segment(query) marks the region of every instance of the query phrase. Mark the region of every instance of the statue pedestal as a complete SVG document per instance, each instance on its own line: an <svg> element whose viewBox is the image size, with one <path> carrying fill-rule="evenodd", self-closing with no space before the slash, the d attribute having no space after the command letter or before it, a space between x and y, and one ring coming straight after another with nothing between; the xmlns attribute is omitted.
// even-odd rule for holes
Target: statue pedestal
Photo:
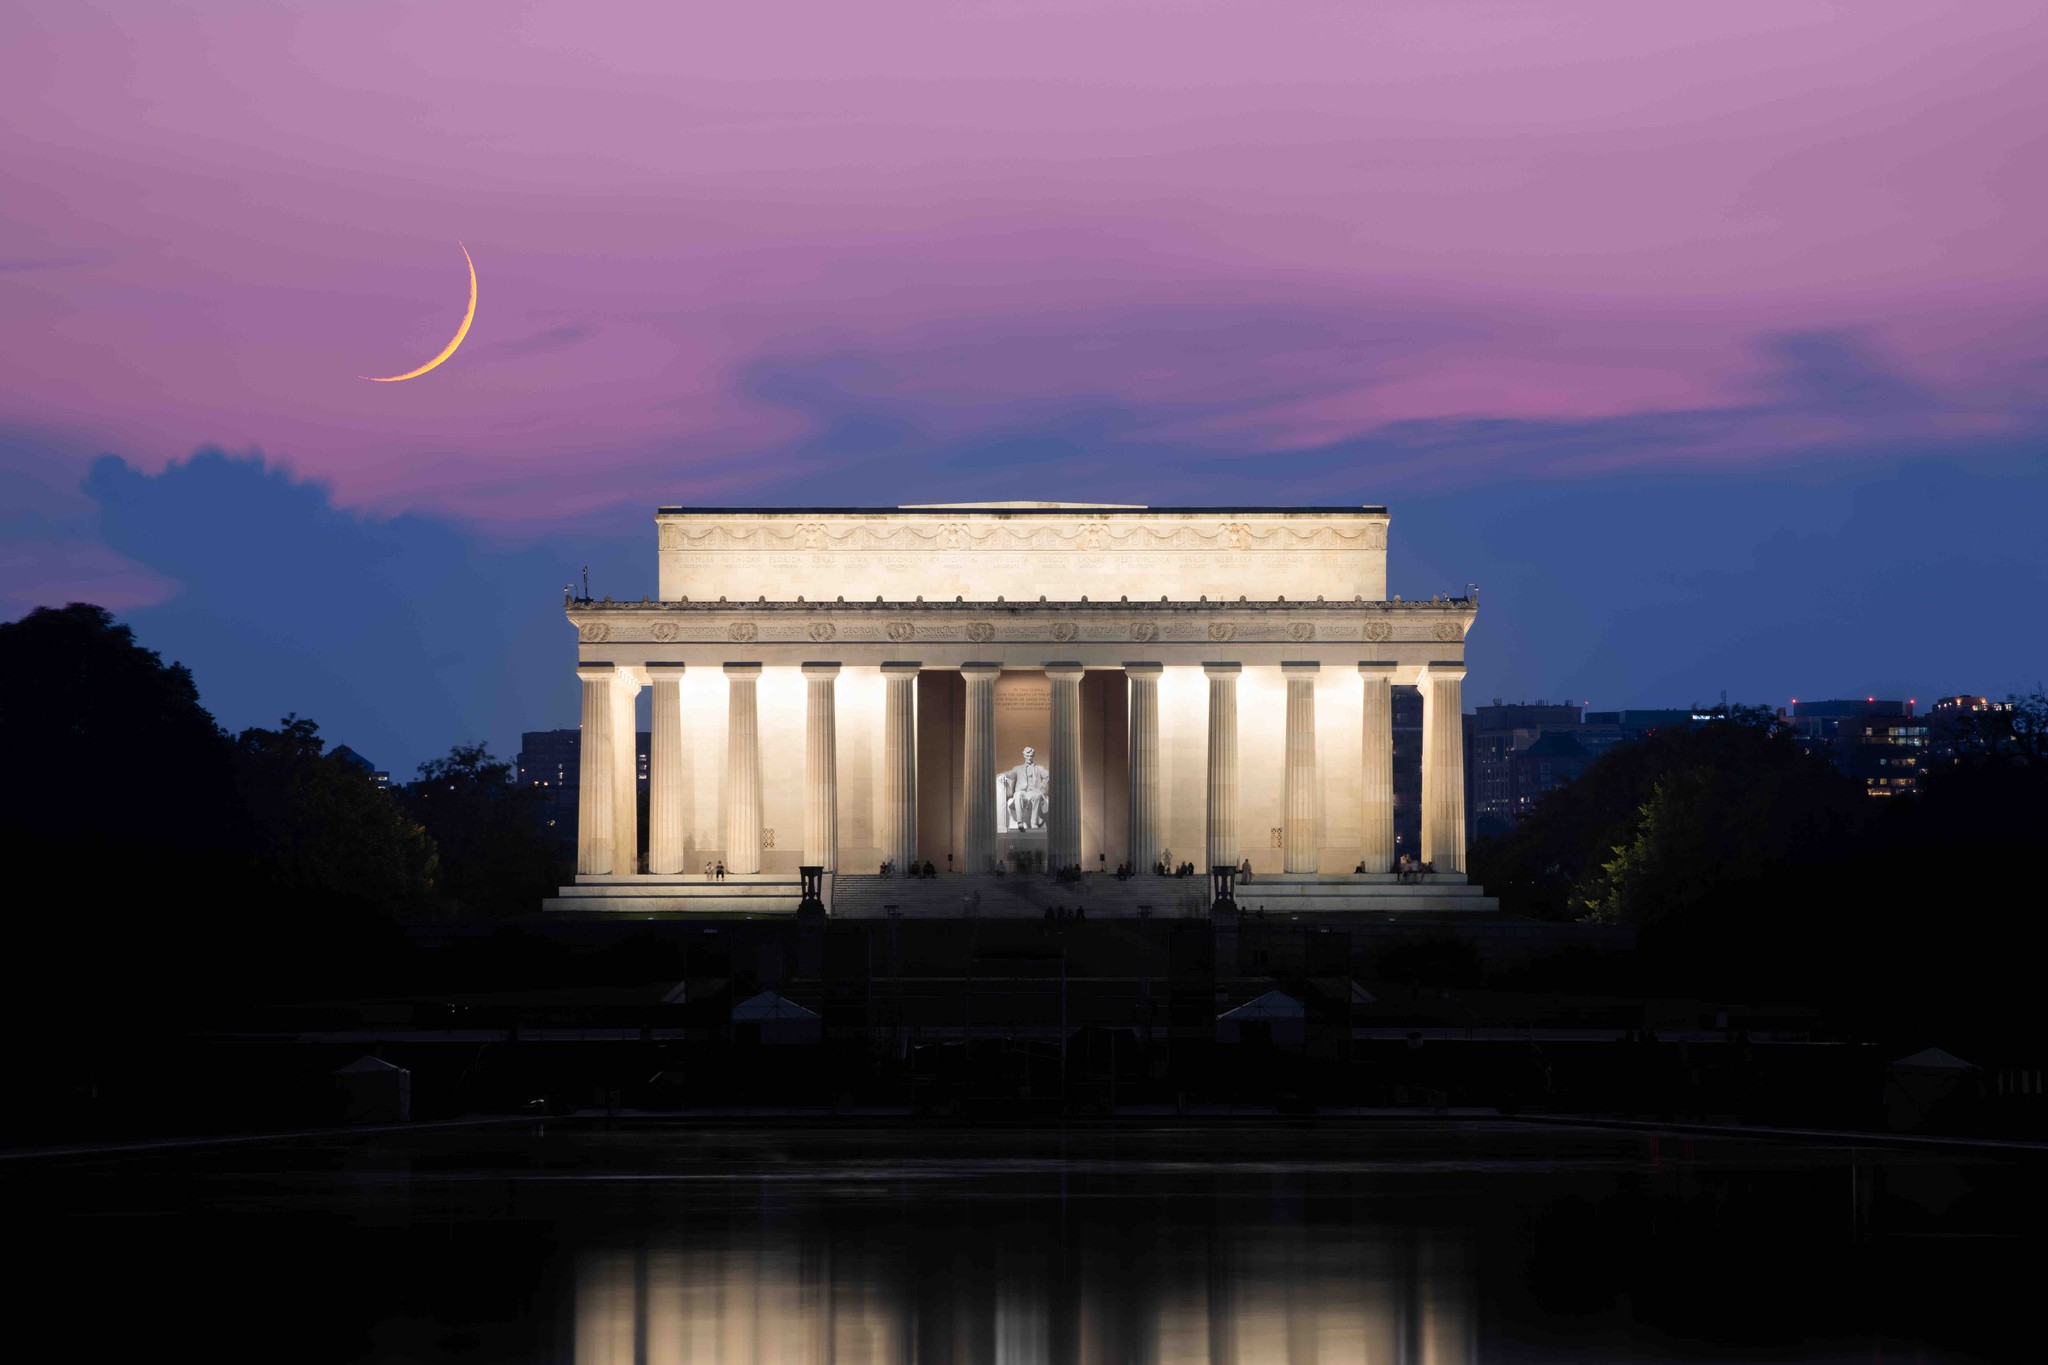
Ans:
<svg viewBox="0 0 2048 1365"><path fill-rule="evenodd" d="M1048 853L1048 832L1044 829L1032 830L1012 830L997 833L997 856L1009 871L1024 873L1041 873L1046 870Z"/></svg>

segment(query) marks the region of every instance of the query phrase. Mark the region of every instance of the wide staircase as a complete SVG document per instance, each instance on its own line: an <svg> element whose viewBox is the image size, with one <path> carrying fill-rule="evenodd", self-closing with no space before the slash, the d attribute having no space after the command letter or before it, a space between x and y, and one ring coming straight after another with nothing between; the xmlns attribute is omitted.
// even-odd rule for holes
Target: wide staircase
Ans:
<svg viewBox="0 0 2048 1365"><path fill-rule="evenodd" d="M829 907L834 918L885 918L891 909L906 918L1042 918L1048 907L1069 910L1081 906L1090 918L1197 917L1208 914L1208 882L1206 877L1173 878L1144 875L1124 881L1099 873L1086 875L1078 882L1059 882L1043 876L942 874L930 879L841 874L833 876ZM1235 893L1241 911L1273 915L1428 915L1496 912L1499 902L1462 878L1436 877L1403 884L1392 874L1271 874L1240 882Z"/></svg>

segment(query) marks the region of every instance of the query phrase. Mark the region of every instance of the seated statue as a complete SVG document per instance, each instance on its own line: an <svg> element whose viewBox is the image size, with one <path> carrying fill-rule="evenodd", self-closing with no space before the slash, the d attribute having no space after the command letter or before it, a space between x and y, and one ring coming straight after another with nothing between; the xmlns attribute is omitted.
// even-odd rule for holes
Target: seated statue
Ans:
<svg viewBox="0 0 2048 1365"><path fill-rule="evenodd" d="M997 777L998 827L1000 832L1044 829L1049 788L1049 774L1046 768L1033 762L1035 750L1027 746L1023 751L1023 762Z"/></svg>

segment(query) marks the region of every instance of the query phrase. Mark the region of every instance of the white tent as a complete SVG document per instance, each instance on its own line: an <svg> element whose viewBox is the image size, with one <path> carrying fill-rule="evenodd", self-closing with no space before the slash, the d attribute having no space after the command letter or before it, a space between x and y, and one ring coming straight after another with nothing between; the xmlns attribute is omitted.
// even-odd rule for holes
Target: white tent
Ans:
<svg viewBox="0 0 2048 1365"><path fill-rule="evenodd" d="M1305 1038L1305 1010L1302 1002L1276 989L1216 1017L1216 1040L1220 1043L1234 1043L1267 1041L1275 1045L1299 1046Z"/></svg>
<svg viewBox="0 0 2048 1365"><path fill-rule="evenodd" d="M734 1005L731 1015L736 1037L744 1039L756 1038L764 1045L818 1044L822 1035L821 1015L772 992L763 992Z"/></svg>
<svg viewBox="0 0 2048 1365"><path fill-rule="evenodd" d="M366 1055L333 1073L342 1101L344 1122L404 1122L409 1120L410 1096L410 1072L373 1056Z"/></svg>
<svg viewBox="0 0 2048 1365"><path fill-rule="evenodd" d="M1887 1064L1884 1087L1887 1127L1894 1131L1911 1131L1940 1125L1943 1110L1951 1112L1975 1099L1980 1087L1980 1068L1940 1048L1930 1047Z"/></svg>

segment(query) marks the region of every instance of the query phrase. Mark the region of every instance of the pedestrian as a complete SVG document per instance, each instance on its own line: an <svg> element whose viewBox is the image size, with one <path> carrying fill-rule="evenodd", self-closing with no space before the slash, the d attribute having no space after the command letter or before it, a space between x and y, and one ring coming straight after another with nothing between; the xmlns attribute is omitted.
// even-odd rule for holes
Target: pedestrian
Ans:
<svg viewBox="0 0 2048 1365"><path fill-rule="evenodd" d="M726 870L721 859L716 863L715 870L715 879L721 882L725 879Z"/></svg>

